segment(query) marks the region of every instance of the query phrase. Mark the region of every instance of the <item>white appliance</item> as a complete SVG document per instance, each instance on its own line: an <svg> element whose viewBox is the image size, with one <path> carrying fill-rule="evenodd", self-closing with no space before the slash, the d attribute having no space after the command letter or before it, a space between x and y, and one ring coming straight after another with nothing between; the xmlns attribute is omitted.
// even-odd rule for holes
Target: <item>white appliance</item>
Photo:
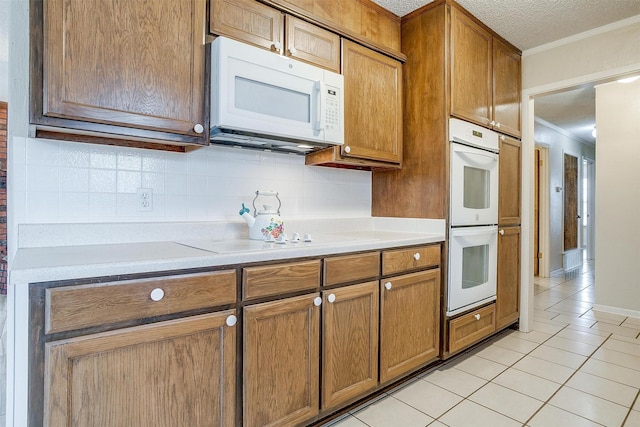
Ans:
<svg viewBox="0 0 640 427"><path fill-rule="evenodd" d="M447 316L452 316L494 300L496 296L497 262L497 226L482 226L480 227L465 227L451 228L449 235L449 275Z"/></svg>
<svg viewBox="0 0 640 427"><path fill-rule="evenodd" d="M210 138L212 143L243 146L253 148L293 152L302 154L332 145L342 145L344 141L344 103L343 76L339 74L243 43L219 36L212 44Z"/></svg>
<svg viewBox="0 0 640 427"><path fill-rule="evenodd" d="M498 158L499 140L498 134L494 132L457 119L451 119L450 124L451 153L450 158L450 226L457 226L497 224L498 216Z"/></svg>
<svg viewBox="0 0 640 427"><path fill-rule="evenodd" d="M453 316L496 299L497 251L499 136L496 132L456 119L450 119L449 135L451 143L450 168L449 258L447 304L447 316Z"/></svg>

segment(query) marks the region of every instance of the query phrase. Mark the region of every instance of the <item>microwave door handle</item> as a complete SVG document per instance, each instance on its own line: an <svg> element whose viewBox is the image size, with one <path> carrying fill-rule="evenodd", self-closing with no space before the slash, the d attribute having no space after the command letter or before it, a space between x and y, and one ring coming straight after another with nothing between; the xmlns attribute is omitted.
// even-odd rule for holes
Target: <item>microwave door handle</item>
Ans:
<svg viewBox="0 0 640 427"><path fill-rule="evenodd" d="M326 125L326 114L324 110L324 106L326 105L326 88L324 82L320 81L316 81L314 87L316 91L316 118L314 126L314 130L321 131L325 129Z"/></svg>

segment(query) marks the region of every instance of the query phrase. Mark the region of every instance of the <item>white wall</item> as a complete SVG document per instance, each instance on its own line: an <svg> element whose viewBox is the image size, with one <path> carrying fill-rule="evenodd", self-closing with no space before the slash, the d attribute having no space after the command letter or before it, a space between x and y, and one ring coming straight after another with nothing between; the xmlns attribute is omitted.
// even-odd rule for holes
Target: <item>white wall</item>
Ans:
<svg viewBox="0 0 640 427"><path fill-rule="evenodd" d="M540 88L563 81L569 82L574 79L585 81L594 81L603 76L610 75L611 70L618 72L631 71L636 70L640 61L640 15L631 18L546 45L523 52L522 78L523 89Z"/></svg>
<svg viewBox="0 0 640 427"><path fill-rule="evenodd" d="M638 273L638 262L640 255L640 80L633 83L625 84L615 82L596 87L596 120L598 132L598 145L604 148L597 150L596 157L597 176L596 181L596 216L598 220L596 231L597 253L596 263L597 281L595 290L596 302L599 306L611 307L635 311L636 315L640 314L640 281Z"/></svg>
<svg viewBox="0 0 640 427"><path fill-rule="evenodd" d="M277 190L282 202L282 215L286 218L322 218L370 216L371 184L370 172L305 166L303 156L214 146L206 147L187 153L179 153L27 138L13 137L14 154L12 166L14 170L15 212L21 223L164 221L211 221L240 220L238 213L243 202L250 208L256 190ZM139 212L137 204L137 188L150 188L153 192L153 212Z"/></svg>
<svg viewBox="0 0 640 427"><path fill-rule="evenodd" d="M564 153L570 154L577 157L580 164L582 155L595 160L595 148L585 144L546 124L536 121L534 131L536 143L549 147L548 167L549 171L549 244L550 248L549 259L549 268L552 272L563 268L563 228L564 206ZM562 191L556 191L557 186Z"/></svg>
<svg viewBox="0 0 640 427"><path fill-rule="evenodd" d="M8 101L9 97L8 92L8 84L9 76L8 78L9 36L9 0L0 0L0 101Z"/></svg>
<svg viewBox="0 0 640 427"><path fill-rule="evenodd" d="M533 172L535 140L534 133L534 97L551 91L560 90L581 84L614 77L622 74L640 71L640 16L635 17L543 46L523 52L522 64L523 90L522 101L523 133L523 171L522 250L521 329L525 331L529 329L533 314L533 235L530 230L534 229L533 218L534 195ZM596 235L596 252L599 256L605 248L600 246ZM620 200L610 209L617 209L621 204ZM602 219L596 218L596 230ZM601 171L601 165L597 165L598 175Z"/></svg>

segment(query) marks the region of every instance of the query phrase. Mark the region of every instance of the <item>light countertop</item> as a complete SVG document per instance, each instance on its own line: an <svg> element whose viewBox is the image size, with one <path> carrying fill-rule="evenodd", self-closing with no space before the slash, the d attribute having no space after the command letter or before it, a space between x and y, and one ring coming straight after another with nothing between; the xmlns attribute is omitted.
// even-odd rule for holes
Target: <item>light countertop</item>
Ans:
<svg viewBox="0 0 640 427"><path fill-rule="evenodd" d="M19 248L10 269L10 283L16 285L36 282L175 270L282 260L415 245L442 242L445 238L444 220L422 220L432 222L414 222L418 220L385 219L354 227L355 221L347 221L339 227L333 219L330 233L316 229L311 242L304 242L280 244L249 240L246 236L234 235L227 229L225 233L203 236L188 232L157 236L167 240L140 242L78 244L83 242L75 239L71 245L46 246L46 239L30 247ZM83 233L87 232L85 223ZM146 238L153 239L150 234Z"/></svg>

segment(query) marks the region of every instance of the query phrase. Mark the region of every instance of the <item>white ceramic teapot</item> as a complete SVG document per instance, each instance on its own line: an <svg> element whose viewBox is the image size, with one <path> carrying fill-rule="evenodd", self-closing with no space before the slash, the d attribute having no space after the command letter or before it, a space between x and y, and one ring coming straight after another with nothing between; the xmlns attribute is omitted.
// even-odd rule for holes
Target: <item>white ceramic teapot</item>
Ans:
<svg viewBox="0 0 640 427"><path fill-rule="evenodd" d="M258 190L253 200L254 216L250 216L250 210L242 203L242 209L238 212L245 220L249 227L249 238L252 240L274 240L284 233L284 222L280 215L281 202L276 191L264 191ZM272 205L263 204L263 210L257 211L255 205L256 200L259 196L274 197L278 200L278 208L274 209Z"/></svg>

